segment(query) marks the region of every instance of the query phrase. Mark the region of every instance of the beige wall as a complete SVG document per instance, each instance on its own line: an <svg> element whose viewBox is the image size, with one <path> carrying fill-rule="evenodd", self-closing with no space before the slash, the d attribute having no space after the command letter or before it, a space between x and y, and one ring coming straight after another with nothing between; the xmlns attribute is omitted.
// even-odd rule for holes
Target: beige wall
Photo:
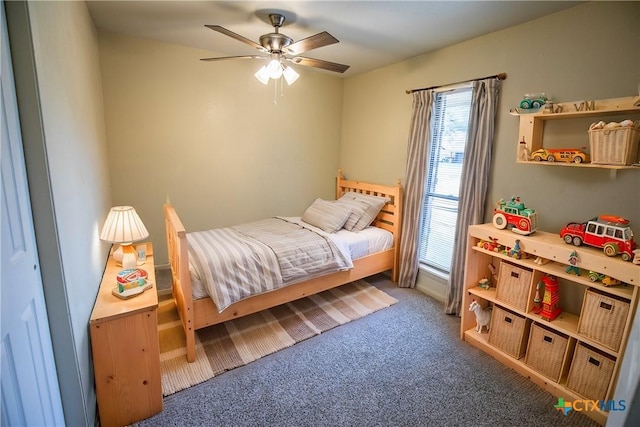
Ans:
<svg viewBox="0 0 640 427"><path fill-rule="evenodd" d="M200 58L214 56L211 52L109 33L99 33L100 57L103 81L113 203L134 205L150 232L159 265L167 263L162 205L167 198L175 205L188 231L225 226L276 215L300 215L315 197L334 198L336 171L338 167L342 106L342 80L327 73L295 67L301 75L295 85L284 87L284 96L274 105L274 86L260 84L252 75L263 63L256 61L201 62Z"/></svg>
<svg viewBox="0 0 640 427"><path fill-rule="evenodd" d="M609 211L628 218L640 234L640 171L621 171L611 180L608 170L535 166L515 164L519 119L508 114L525 93L544 91L551 98L559 102L589 99L604 99L637 95L640 76L640 2L590 2L544 18L481 37L346 80L340 163L348 174L360 179L391 183L405 175L406 150L411 110L411 96L404 93L406 89L434 86L506 72L509 77L503 83L495 136L491 177L485 221L489 221L493 201L518 194L539 213L540 230L555 232L570 221L581 221ZM575 124L555 122L545 132L546 146L588 146L587 128L590 121ZM444 296L445 282L421 274L419 283L440 298Z"/></svg>

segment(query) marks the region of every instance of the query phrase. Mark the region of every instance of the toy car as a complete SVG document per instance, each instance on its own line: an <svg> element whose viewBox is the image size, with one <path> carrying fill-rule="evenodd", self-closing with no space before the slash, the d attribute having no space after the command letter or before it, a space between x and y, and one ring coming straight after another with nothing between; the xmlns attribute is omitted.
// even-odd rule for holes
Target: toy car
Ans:
<svg viewBox="0 0 640 427"><path fill-rule="evenodd" d="M582 163L588 161L588 156L583 152L577 149L568 148L556 149L546 149L542 148L531 153L530 160L539 161L545 160L549 162L553 162L557 161L562 162L567 162Z"/></svg>
<svg viewBox="0 0 640 427"><path fill-rule="evenodd" d="M613 286L621 283L621 281L617 279L611 277L594 271L589 271L588 276L589 280L592 282L602 281L603 286Z"/></svg>
<svg viewBox="0 0 640 427"><path fill-rule="evenodd" d="M523 109L538 109L542 107L546 103L547 99L545 93L534 93L532 94L525 94L523 99L519 102L519 107Z"/></svg>
<svg viewBox="0 0 640 427"><path fill-rule="evenodd" d="M499 229L503 229L508 228L517 234L526 235L530 234L536 231L537 227L537 214L534 209L526 208L519 196L514 196L508 201L502 199L498 202L494 212L492 221L494 226Z"/></svg>
<svg viewBox="0 0 640 427"><path fill-rule="evenodd" d="M601 215L584 223L570 223L561 230L560 235L567 244L573 244L577 246L584 244L600 248L602 248L606 256L614 256L621 254L623 260L630 261L635 258L636 243L633 238L633 233L630 227L628 220L614 215Z"/></svg>

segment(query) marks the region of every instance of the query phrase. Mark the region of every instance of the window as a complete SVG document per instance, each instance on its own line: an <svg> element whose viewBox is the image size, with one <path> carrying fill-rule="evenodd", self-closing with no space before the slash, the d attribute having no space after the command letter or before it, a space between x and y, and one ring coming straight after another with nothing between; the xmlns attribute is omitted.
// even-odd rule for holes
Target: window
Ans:
<svg viewBox="0 0 640 427"><path fill-rule="evenodd" d="M419 260L421 264L444 273L450 273L453 252L462 168L466 148L472 91L472 87L464 87L435 94L431 127L431 137L426 177L424 201L420 229Z"/></svg>

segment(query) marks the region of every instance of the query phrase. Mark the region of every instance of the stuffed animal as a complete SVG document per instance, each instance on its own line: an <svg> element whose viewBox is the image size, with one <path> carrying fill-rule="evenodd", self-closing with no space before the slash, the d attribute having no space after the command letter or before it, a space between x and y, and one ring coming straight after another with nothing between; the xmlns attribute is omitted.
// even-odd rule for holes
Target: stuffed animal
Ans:
<svg viewBox="0 0 640 427"><path fill-rule="evenodd" d="M474 312L476 319L476 325L477 323L476 329L478 333L482 333L482 328L486 327L488 333L489 330L489 326L491 318L491 312L490 308L483 309L475 299L470 302L469 311Z"/></svg>

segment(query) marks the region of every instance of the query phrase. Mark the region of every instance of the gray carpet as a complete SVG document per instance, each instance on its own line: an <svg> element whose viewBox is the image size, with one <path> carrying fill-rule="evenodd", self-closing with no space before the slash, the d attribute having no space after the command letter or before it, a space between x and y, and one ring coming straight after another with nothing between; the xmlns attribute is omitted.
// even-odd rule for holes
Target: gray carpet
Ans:
<svg viewBox="0 0 640 427"><path fill-rule="evenodd" d="M475 348L459 339L459 318L443 314L442 304L416 290L398 288L382 274L366 280L398 299L398 304L334 329L271 355L165 398L163 412L135 425L142 426L539 426L592 426L597 425L581 413L573 412L566 416L554 409L557 399L526 379Z"/></svg>

